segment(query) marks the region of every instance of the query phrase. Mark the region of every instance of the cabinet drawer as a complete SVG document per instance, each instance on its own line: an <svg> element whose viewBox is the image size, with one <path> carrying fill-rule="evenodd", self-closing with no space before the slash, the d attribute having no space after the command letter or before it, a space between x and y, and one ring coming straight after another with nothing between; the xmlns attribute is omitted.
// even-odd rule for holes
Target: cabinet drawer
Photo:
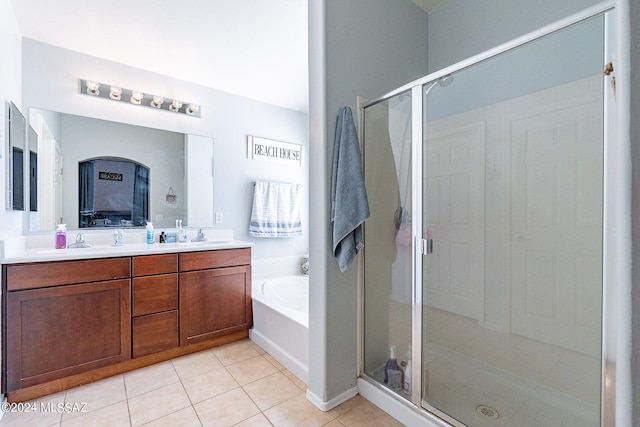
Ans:
<svg viewBox="0 0 640 427"><path fill-rule="evenodd" d="M178 307L178 275L177 273L135 278L133 280L133 316L137 316L171 310L176 310Z"/></svg>
<svg viewBox="0 0 640 427"><path fill-rule="evenodd" d="M244 248L242 249L231 249L183 253L179 254L179 262L180 272L185 271L200 270L243 265L249 265L251 262L251 248Z"/></svg>
<svg viewBox="0 0 640 427"><path fill-rule="evenodd" d="M158 255L139 256L133 257L132 268L133 272L132 273L133 276L139 276L154 275L168 273L174 273L178 271L178 259L177 254L162 254Z"/></svg>
<svg viewBox="0 0 640 427"><path fill-rule="evenodd" d="M132 322L133 326L132 332L133 344L132 349L134 358L178 347L178 314L177 310L166 312L153 314L134 318Z"/></svg>
<svg viewBox="0 0 640 427"><path fill-rule="evenodd" d="M63 261L10 265L6 266L7 290L11 291L24 289L49 287L61 285L85 283L126 278L130 278L130 258L110 258L86 260Z"/></svg>

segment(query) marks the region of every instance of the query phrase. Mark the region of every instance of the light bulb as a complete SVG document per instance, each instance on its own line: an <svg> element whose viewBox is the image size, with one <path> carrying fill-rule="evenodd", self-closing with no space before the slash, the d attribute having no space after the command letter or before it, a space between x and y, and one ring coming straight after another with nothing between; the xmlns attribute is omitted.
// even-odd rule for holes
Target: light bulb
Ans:
<svg viewBox="0 0 640 427"><path fill-rule="evenodd" d="M164 98L156 95L157 96L153 96L153 98L150 104L152 107L159 108L161 107L164 101Z"/></svg>
<svg viewBox="0 0 640 427"><path fill-rule="evenodd" d="M192 115L198 112L199 110L199 106L195 104L189 104L189 105L186 111L188 113L186 114Z"/></svg>
<svg viewBox="0 0 640 427"><path fill-rule="evenodd" d="M139 91L133 90L132 93L130 100L130 102L136 104L136 105L140 105L142 100L145 94Z"/></svg>
<svg viewBox="0 0 640 427"><path fill-rule="evenodd" d="M115 86L111 86L110 91L110 98L114 100L121 100L122 90L120 87Z"/></svg>
<svg viewBox="0 0 640 427"><path fill-rule="evenodd" d="M86 84L87 93L93 95L99 95L99 89L100 85L99 83L95 81L90 81L88 80L85 82Z"/></svg>
<svg viewBox="0 0 640 427"><path fill-rule="evenodd" d="M174 112L178 112L182 106L183 104L180 100L174 99L172 103L169 107L170 110Z"/></svg>

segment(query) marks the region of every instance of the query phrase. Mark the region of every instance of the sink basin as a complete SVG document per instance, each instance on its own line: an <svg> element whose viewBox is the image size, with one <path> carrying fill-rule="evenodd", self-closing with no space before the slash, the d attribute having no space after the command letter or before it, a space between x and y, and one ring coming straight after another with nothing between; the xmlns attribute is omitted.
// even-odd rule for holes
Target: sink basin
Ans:
<svg viewBox="0 0 640 427"><path fill-rule="evenodd" d="M205 241L192 241L186 242L187 244L192 245L208 245L225 244L231 242L227 240L207 240Z"/></svg>
<svg viewBox="0 0 640 427"><path fill-rule="evenodd" d="M37 252L40 254L50 254L59 253L61 254L65 252L65 249L46 249L44 250L38 250Z"/></svg>
<svg viewBox="0 0 640 427"><path fill-rule="evenodd" d="M101 252L106 251L112 249L109 247L101 247L89 246L87 247L67 247L67 249L46 249L37 251L38 254L58 254L62 255L70 252L77 253L81 253L90 252L92 253L97 252Z"/></svg>
<svg viewBox="0 0 640 427"><path fill-rule="evenodd" d="M86 243L73 243L75 244L68 245L67 248L70 249L81 249L92 248L93 246L92 244Z"/></svg>

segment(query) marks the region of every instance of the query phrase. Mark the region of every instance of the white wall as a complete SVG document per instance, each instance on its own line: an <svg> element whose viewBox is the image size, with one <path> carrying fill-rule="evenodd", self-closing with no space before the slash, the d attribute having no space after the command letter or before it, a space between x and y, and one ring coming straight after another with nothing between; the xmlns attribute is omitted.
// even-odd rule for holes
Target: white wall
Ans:
<svg viewBox="0 0 640 427"><path fill-rule="evenodd" d="M637 285L640 281L640 223L638 219L640 214L640 177L636 172L633 177L632 188L632 219L632 229L633 261L632 282L636 285L632 291L632 328L633 346L631 350L632 358L631 378L633 385L632 402L633 413L632 419L633 425L640 425L640 292ZM630 119L631 158L633 169L637 171L640 166L640 121L640 48L640 24L640 3L634 0L624 0L619 2L629 11L630 19L622 19L626 26L630 26L631 46L636 48L629 49L630 57Z"/></svg>
<svg viewBox="0 0 640 427"><path fill-rule="evenodd" d="M0 69L0 117L0 222L0 239L20 235L25 230L28 215L23 212L6 211L7 163L7 142L6 137L8 129L6 129L6 102L13 101L23 112L21 90L21 36L10 0L0 0L0 50L3 60Z"/></svg>
<svg viewBox="0 0 640 427"><path fill-rule="evenodd" d="M48 45L31 39L23 39L23 109L36 108L178 132L212 137L214 141L214 210L224 214L224 222L214 226L221 229L233 229L235 238L255 242L253 258L267 258L308 253L309 226L307 205L308 191L308 158L302 166L277 166L272 163L247 160L247 134L308 146L308 114L262 103L143 70ZM304 188L303 237L289 239L259 239L248 236L248 225L251 211L253 183L256 179L302 183ZM200 104L203 115L199 118L109 101L78 94L77 78L89 78L162 95L169 99L175 97Z"/></svg>
<svg viewBox="0 0 640 427"><path fill-rule="evenodd" d="M331 254L331 229L328 214L332 154L337 113L341 106L350 106L356 116L357 112L356 96L372 98L427 73L427 15L412 2L405 0L391 2L383 0L309 0L310 34L310 159L311 192L316 195L310 199L311 221L314 225L310 238L311 247L310 306L310 339L309 394L315 403L326 404L355 386L358 366L357 263L352 264L345 273L341 273Z"/></svg>

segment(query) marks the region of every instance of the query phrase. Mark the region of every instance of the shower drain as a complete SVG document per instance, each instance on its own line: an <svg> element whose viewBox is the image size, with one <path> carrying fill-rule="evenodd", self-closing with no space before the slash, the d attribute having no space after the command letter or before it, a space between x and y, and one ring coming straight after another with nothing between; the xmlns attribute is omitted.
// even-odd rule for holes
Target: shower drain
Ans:
<svg viewBox="0 0 640 427"><path fill-rule="evenodd" d="M495 419L499 418L499 414L498 411L486 405L480 405L476 407L476 411L478 412L485 417L491 419Z"/></svg>

